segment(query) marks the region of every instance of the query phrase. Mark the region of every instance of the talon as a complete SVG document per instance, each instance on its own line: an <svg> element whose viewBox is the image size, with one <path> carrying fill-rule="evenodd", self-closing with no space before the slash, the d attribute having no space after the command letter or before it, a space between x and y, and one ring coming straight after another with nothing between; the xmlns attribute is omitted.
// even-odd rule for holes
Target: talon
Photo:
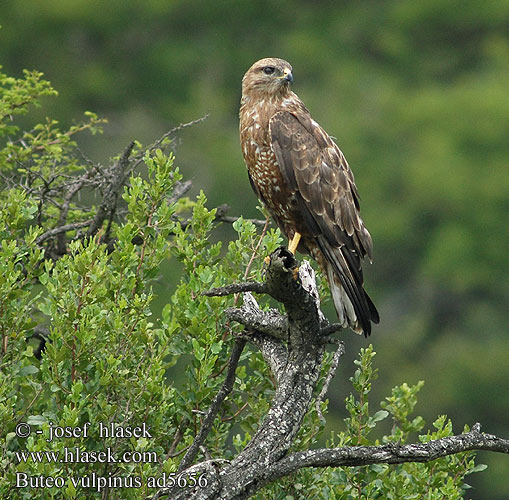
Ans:
<svg viewBox="0 0 509 500"><path fill-rule="evenodd" d="M293 237L289 244L288 249L288 251L295 255L295 254L301 238L301 234L297 232L296 232Z"/></svg>
<svg viewBox="0 0 509 500"><path fill-rule="evenodd" d="M293 278L296 282L299 278L299 267L293 268L292 273Z"/></svg>

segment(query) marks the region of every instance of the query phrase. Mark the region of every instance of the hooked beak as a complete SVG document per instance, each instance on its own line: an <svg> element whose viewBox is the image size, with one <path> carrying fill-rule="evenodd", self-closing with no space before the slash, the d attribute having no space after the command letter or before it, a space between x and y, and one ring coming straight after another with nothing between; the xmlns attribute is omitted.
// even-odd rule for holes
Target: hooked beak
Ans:
<svg viewBox="0 0 509 500"><path fill-rule="evenodd" d="M291 83L293 83L294 80L293 75L290 69L289 68L285 68L283 72L283 76L280 78L282 79L286 82Z"/></svg>

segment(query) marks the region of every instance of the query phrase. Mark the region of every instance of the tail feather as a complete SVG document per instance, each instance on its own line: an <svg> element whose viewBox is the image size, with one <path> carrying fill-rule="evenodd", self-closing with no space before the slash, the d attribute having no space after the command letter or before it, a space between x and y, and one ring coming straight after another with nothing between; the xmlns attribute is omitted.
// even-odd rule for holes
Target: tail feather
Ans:
<svg viewBox="0 0 509 500"><path fill-rule="evenodd" d="M377 309L359 281L355 276L362 276L360 272L355 273L350 270L341 247L332 247L323 237L318 237L317 241L325 259L325 269L329 283L331 293L338 316L339 323L346 327L350 327L354 331L359 334L363 333L367 337L371 332L371 323L379 323L379 315Z"/></svg>
<svg viewBox="0 0 509 500"><path fill-rule="evenodd" d="M362 330L359 328L357 318L354 307L352 303L338 279L335 275L333 265L327 264L327 276L330 290L338 317L338 321L344 329L350 327L355 333L362 334Z"/></svg>

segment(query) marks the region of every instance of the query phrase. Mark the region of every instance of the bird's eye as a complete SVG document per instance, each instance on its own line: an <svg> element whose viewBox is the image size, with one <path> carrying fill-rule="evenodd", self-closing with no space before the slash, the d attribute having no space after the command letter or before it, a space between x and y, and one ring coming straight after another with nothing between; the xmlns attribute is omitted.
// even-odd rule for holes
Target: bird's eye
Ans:
<svg viewBox="0 0 509 500"><path fill-rule="evenodd" d="M264 73L268 75L270 75L274 73L275 69L273 66L265 66L263 69Z"/></svg>

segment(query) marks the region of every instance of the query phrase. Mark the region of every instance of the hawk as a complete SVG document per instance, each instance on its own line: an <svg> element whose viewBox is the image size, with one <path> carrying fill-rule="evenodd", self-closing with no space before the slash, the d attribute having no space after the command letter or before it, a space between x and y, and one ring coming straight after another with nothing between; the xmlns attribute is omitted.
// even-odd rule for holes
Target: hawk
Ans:
<svg viewBox="0 0 509 500"><path fill-rule="evenodd" d="M327 278L340 324L366 336L371 333L371 323L379 323L379 315L372 301L363 288L362 259L367 256L371 262L372 252L372 239L360 216L359 197L353 174L342 152L333 140L311 116L305 105L290 88L293 78L291 64L279 58L266 58L255 62L243 77L240 113L240 142L252 187L290 243L288 248L294 255L296 251L311 255Z"/></svg>

